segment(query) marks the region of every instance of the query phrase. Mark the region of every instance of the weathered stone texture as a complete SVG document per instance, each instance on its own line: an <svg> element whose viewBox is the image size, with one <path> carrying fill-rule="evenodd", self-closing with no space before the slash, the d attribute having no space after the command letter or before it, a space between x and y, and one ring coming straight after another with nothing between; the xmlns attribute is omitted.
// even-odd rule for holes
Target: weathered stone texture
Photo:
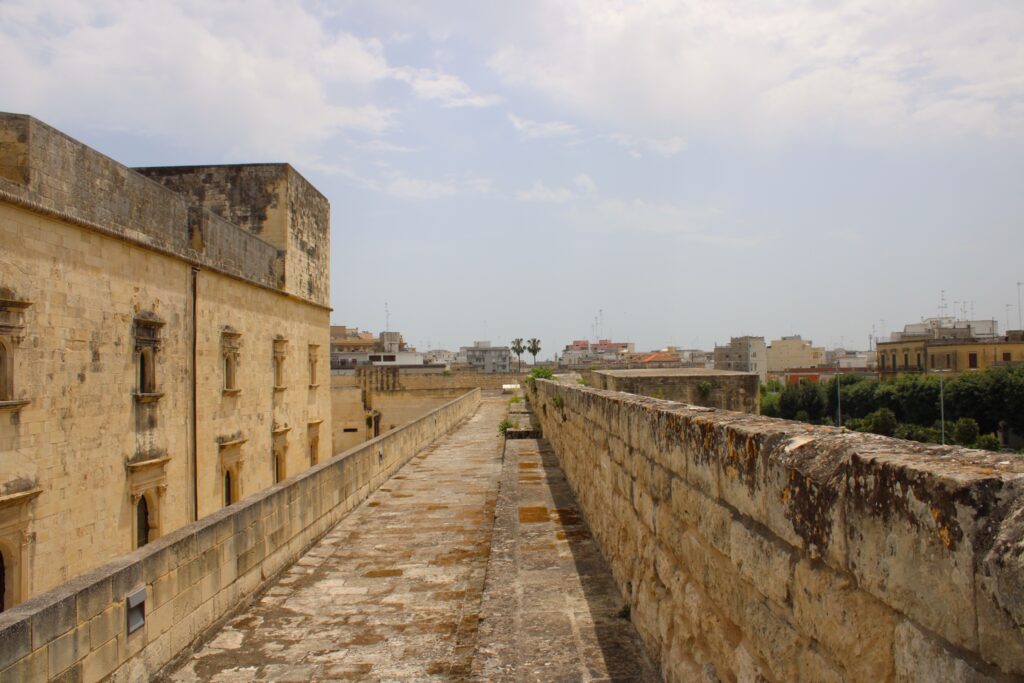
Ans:
<svg viewBox="0 0 1024 683"><path fill-rule="evenodd" d="M1013 680L1024 675L1021 588L1024 584L1022 500L1024 462L993 453L924 445L540 380L526 392L554 448L624 596L630 601L634 622L667 680L765 680L772 681Z"/></svg>
<svg viewBox="0 0 1024 683"><path fill-rule="evenodd" d="M135 171L191 199L194 204L272 245L284 255L283 289L293 294L326 305L329 298L329 206L326 198L288 164L261 164L135 168Z"/></svg>
<svg viewBox="0 0 1024 683"><path fill-rule="evenodd" d="M612 391L619 391L695 405L725 409L748 413L758 413L760 404L759 379L758 374L698 368L666 368L662 369L610 370L584 371L581 375L586 385L594 388Z"/></svg>
<svg viewBox="0 0 1024 683"><path fill-rule="evenodd" d="M0 615L0 680L100 680L109 675L114 680L145 680L286 567L417 453L471 415L480 403L480 391L473 391L409 424L173 532L128 555L64 583ZM146 624L130 636L126 632L126 597L141 586L146 588Z"/></svg>
<svg viewBox="0 0 1024 683"><path fill-rule="evenodd" d="M0 192L44 209L68 222L80 222L113 236L176 255L195 263L222 269L230 274L267 287L280 287L280 251L269 243L231 226L211 215L196 214L188 198L167 189L36 119L24 115L0 114L0 180Z"/></svg>

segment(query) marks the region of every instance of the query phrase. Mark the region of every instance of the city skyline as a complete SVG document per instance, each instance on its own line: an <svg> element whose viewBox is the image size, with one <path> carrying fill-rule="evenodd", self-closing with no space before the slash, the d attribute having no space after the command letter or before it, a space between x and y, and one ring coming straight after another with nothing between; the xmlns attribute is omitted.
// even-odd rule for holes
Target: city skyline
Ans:
<svg viewBox="0 0 1024 683"><path fill-rule="evenodd" d="M0 7L4 109L31 114L130 165L287 161L328 196L332 206L333 322L384 330L384 302L390 305L390 327L407 331L411 343L457 348L479 338L504 343L517 336L539 336L544 357L591 330L592 318L603 308L606 336L627 337L641 349L674 345L707 348L744 333L774 338L797 333L820 344L866 348L873 325L877 336L938 312L939 299L974 302L974 317L1005 321L1017 313L1024 198L1017 187L1024 172L1024 54L1019 46L1024 10L1010 2L902 4L641 2L637 3L527 2L508 7L463 3L304 3L148 4L104 0L89 3L9 2Z"/></svg>

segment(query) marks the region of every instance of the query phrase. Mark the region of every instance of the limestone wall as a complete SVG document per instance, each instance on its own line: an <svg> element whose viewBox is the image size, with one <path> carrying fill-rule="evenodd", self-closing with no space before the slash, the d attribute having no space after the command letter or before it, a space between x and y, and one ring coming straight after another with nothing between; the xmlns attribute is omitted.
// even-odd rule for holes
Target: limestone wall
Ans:
<svg viewBox="0 0 1024 683"><path fill-rule="evenodd" d="M329 374L329 312L284 296L255 291L244 283L209 271L200 271L197 284L197 378L197 485L200 518L224 506L224 472L233 468L239 496L246 496L275 483L275 447L282 451L287 477L331 456L332 419ZM237 392L224 391L223 334L226 327L238 334ZM275 343L282 354L282 384L277 385L274 371ZM317 358L317 377L311 382L309 366L310 353ZM225 447L224 443L242 441L237 446Z"/></svg>
<svg viewBox="0 0 1024 683"><path fill-rule="evenodd" d="M758 413L760 404L759 379L757 373L744 373L697 368L585 371L581 375L586 385L594 388L631 393L701 406L720 408L748 413Z"/></svg>
<svg viewBox="0 0 1024 683"><path fill-rule="evenodd" d="M278 249L258 237L228 225L223 219L190 206L186 197L169 190L38 120L27 116L0 113L0 198L21 200L51 212L62 220L87 224L94 230L182 257L194 263L221 269L230 274L267 287L280 287L283 283L283 266Z"/></svg>
<svg viewBox="0 0 1024 683"><path fill-rule="evenodd" d="M457 388L408 390L388 392L370 392L371 403L369 407L380 413L380 428L381 432L395 428L413 420L435 408L447 402L465 390Z"/></svg>
<svg viewBox="0 0 1024 683"><path fill-rule="evenodd" d="M0 615L0 680L97 681L110 674L113 680L146 680L290 563L414 455L473 413L480 403L480 391L469 392L411 424L352 449L306 471L32 599ZM131 634L127 633L126 596L145 587L145 626Z"/></svg>
<svg viewBox="0 0 1024 683"><path fill-rule="evenodd" d="M387 391L433 389L501 389L502 385L522 383L526 374L505 373L450 372L446 374L433 371L422 371L414 369L382 366L375 367L361 367L356 369L354 375L349 371L336 372L335 376L337 382L346 384L351 383L370 391Z"/></svg>
<svg viewBox="0 0 1024 683"><path fill-rule="evenodd" d="M631 617L668 680L869 681L1019 681L1024 672L1024 461L1011 455L921 444L538 380L527 393L631 609Z"/></svg>

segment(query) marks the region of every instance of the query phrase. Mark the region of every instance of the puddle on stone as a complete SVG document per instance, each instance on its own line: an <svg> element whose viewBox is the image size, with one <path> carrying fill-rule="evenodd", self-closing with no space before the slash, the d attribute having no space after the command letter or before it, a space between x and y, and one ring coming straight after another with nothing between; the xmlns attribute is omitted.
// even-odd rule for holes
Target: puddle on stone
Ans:
<svg viewBox="0 0 1024 683"><path fill-rule="evenodd" d="M518 517L520 523L537 523L549 521L548 511L546 507L518 507Z"/></svg>

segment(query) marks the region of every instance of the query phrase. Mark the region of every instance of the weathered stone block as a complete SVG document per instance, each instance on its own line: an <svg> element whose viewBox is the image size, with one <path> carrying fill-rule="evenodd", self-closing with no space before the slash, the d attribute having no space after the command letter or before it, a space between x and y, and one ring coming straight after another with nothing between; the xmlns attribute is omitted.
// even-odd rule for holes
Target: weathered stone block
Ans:
<svg viewBox="0 0 1024 683"><path fill-rule="evenodd" d="M118 658L118 644L116 639L111 639L98 649L91 652L82 662L83 682L88 683L100 681L114 670L119 663Z"/></svg>
<svg viewBox="0 0 1024 683"><path fill-rule="evenodd" d="M792 580L794 562L792 548L781 543L750 527L739 520L733 520L730 529L730 557L742 577L752 584L765 596L781 605L788 603Z"/></svg>
<svg viewBox="0 0 1024 683"><path fill-rule="evenodd" d="M802 633L820 642L832 659L841 664L849 676L855 680L889 680L893 671L892 644L897 617L895 613L876 599L857 589L853 578L833 571L823 564L804 559L797 563L793 585L793 606L794 622Z"/></svg>
<svg viewBox="0 0 1024 683"><path fill-rule="evenodd" d="M17 613L8 613L0 617L0 669L5 668L29 653L32 649L30 624L27 620L19 619Z"/></svg>
<svg viewBox="0 0 1024 683"><path fill-rule="evenodd" d="M926 634L910 622L904 621L897 625L894 646L896 680L900 683L994 683L994 679L975 668L968 662L949 651L945 646Z"/></svg>
<svg viewBox="0 0 1024 683"><path fill-rule="evenodd" d="M14 664L0 672L0 683L21 683L29 681L40 681L47 680L48 670L48 658L47 645L19 660Z"/></svg>
<svg viewBox="0 0 1024 683"><path fill-rule="evenodd" d="M678 479L672 482L672 509L685 524L695 529L714 547L724 554L730 553L730 531L732 520L732 512Z"/></svg>
<svg viewBox="0 0 1024 683"><path fill-rule="evenodd" d="M88 655L91 649L88 625L83 625L54 640L47 646L48 658L48 670L54 674L62 672L83 659Z"/></svg>
<svg viewBox="0 0 1024 683"><path fill-rule="evenodd" d="M65 595L33 614L31 619L32 641L32 648L37 649L59 636L71 630L77 623L76 600L75 595Z"/></svg>
<svg viewBox="0 0 1024 683"><path fill-rule="evenodd" d="M952 462L927 446L907 446L908 452L893 453L894 442L880 437L867 443L851 458L846 519L849 547L849 567L864 589L958 646L978 650L974 571L976 547L983 546L993 532L985 527L990 515L1006 505L1007 499L1019 495L1019 484L979 467L968 467L962 462Z"/></svg>

